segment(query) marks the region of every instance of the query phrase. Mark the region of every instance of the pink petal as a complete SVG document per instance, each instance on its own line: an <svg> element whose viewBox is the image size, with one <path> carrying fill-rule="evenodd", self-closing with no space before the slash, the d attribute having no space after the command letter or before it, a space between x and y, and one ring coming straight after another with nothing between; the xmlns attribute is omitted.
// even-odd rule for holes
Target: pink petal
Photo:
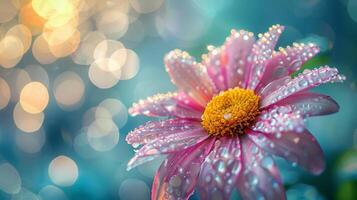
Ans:
<svg viewBox="0 0 357 200"><path fill-rule="evenodd" d="M282 106L282 105L286 105L290 106L293 110L294 111L298 112L305 117L322 115L326 115L338 112L339 108L339 106L331 97L324 95L316 93L308 92L301 92L290 96L287 98L279 102L277 105Z"/></svg>
<svg viewBox="0 0 357 200"><path fill-rule="evenodd" d="M267 110L263 110L259 117L257 118L256 122L251 128L252 130L260 132L269 133L275 132L292 131L300 132L304 130L305 126L304 125L304 121L303 117L299 114L300 113L295 111L289 106L274 106L274 107Z"/></svg>
<svg viewBox="0 0 357 200"><path fill-rule="evenodd" d="M272 58L267 62L266 70L260 83L256 90L259 91L263 87L274 80L290 75L294 72L300 69L304 63L314 56L319 53L319 48L315 44L311 43L306 44L300 43L294 43L292 47L289 46L285 48L280 48L278 52L273 53Z"/></svg>
<svg viewBox="0 0 357 200"><path fill-rule="evenodd" d="M268 60L271 59L275 46L281 34L284 29L284 27L279 25L275 25L271 27L270 27L268 32L259 35L259 39L256 44L254 44L252 51L253 64L250 70L249 75L247 81L247 88L250 89L254 90L262 78L264 74L266 66Z"/></svg>
<svg viewBox="0 0 357 200"><path fill-rule="evenodd" d="M214 139L208 139L188 149L169 155L168 157L160 167L158 171L155 176L152 188L151 200L157 200L180 199L187 200L192 194L195 188L201 165L203 161L210 151L214 142Z"/></svg>
<svg viewBox="0 0 357 200"><path fill-rule="evenodd" d="M129 133L126 138L127 143L137 147L138 145L149 143L159 138L168 136L169 135L173 135L188 132L195 130L201 130L201 123L198 121L187 119L174 118L176 119L171 119L159 121L150 121L145 124L140 126L134 130Z"/></svg>
<svg viewBox="0 0 357 200"><path fill-rule="evenodd" d="M257 132L253 132L247 133L252 140L258 145L263 148L267 151L275 155L282 157L288 161L292 162L293 166L298 165L304 169L314 174L320 174L324 170L325 166L323 153L319 145L314 137L306 129L303 131L298 133L296 132L279 132L266 134Z"/></svg>
<svg viewBox="0 0 357 200"><path fill-rule="evenodd" d="M206 67L201 64L197 63L188 53L180 50L174 50L169 53L165 58L165 63L166 69L170 76L172 81L180 90L185 92L189 96L196 100L200 105L205 106L217 91L214 84L208 75Z"/></svg>
<svg viewBox="0 0 357 200"><path fill-rule="evenodd" d="M210 46L208 47L209 51L208 54L203 55L202 58L202 64L206 66L208 74L214 83L216 87L219 91L223 91L226 90L226 79L225 74L221 73L223 72L223 68L221 60L222 50L222 48L217 48Z"/></svg>
<svg viewBox="0 0 357 200"><path fill-rule="evenodd" d="M198 183L199 190L201 199L229 199L232 191L235 187L235 183L241 170L241 148L239 142L239 138L223 137L216 141L213 149L209 155L206 158L202 165Z"/></svg>
<svg viewBox="0 0 357 200"><path fill-rule="evenodd" d="M280 87L280 88L274 91L266 97L262 99L261 106L263 108L278 102L287 97L298 92L304 91L317 86L324 83L333 82L340 82L346 79L344 76L338 74L338 70L336 68L332 68L325 66L317 69L309 70L304 70L304 72Z"/></svg>
<svg viewBox="0 0 357 200"><path fill-rule="evenodd" d="M259 91L257 93L261 98L262 99L269 95L273 92L279 89L281 86L286 84L291 81L291 77L290 76L286 76L275 80L271 82L265 86Z"/></svg>
<svg viewBox="0 0 357 200"><path fill-rule="evenodd" d="M132 107L129 109L129 113L134 116L141 114L153 117L164 116L171 116L185 118L193 118L200 119L202 114L203 108L199 107L195 102L188 100L183 93L177 94L179 93L170 93L165 94L158 94L154 96L149 97L145 100L141 100L137 103L134 103Z"/></svg>
<svg viewBox="0 0 357 200"><path fill-rule="evenodd" d="M277 167L275 166L273 158L269 154L265 152L260 148L246 136L241 137L241 138L243 167L239 177L236 184L240 194L242 198L246 200L267 199L272 199L277 200L286 199L285 192L284 188L281 182L279 173Z"/></svg>
<svg viewBox="0 0 357 200"><path fill-rule="evenodd" d="M145 158L147 157L151 158L155 158L160 155L169 154L175 152L181 151L188 148L193 146L203 141L209 137L209 136L202 128L198 128L200 129L191 130L174 134L171 134L157 138L151 142L146 144L138 150L133 158L129 161L127 169L129 170L139 165L143 164L143 162L151 159Z"/></svg>
<svg viewBox="0 0 357 200"><path fill-rule="evenodd" d="M252 49L255 39L253 33L242 30L238 31L232 30L231 36L227 38L225 43L222 47L221 60L221 68L223 67L222 72L226 78L226 83L227 87L225 89L237 87L245 88L246 84L246 78L249 71L250 65L250 53Z"/></svg>

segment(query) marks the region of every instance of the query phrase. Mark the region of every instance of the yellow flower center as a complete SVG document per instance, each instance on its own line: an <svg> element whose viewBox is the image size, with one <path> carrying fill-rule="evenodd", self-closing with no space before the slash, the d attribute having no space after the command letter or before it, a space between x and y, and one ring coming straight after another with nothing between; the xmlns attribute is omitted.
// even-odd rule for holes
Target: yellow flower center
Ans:
<svg viewBox="0 0 357 200"><path fill-rule="evenodd" d="M202 116L202 121L201 123L203 127L208 133L209 135L216 136L233 136L241 134L244 134L244 129L251 125L259 114L259 105L260 97L256 95L252 90L238 88L234 88L223 92L213 97L206 107Z"/></svg>

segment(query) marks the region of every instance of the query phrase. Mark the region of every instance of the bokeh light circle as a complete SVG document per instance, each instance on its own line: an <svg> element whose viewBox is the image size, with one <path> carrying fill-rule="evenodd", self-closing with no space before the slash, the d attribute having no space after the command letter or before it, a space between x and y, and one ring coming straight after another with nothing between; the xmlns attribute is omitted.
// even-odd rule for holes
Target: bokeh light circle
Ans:
<svg viewBox="0 0 357 200"><path fill-rule="evenodd" d="M32 154L39 152L42 148L45 143L46 139L46 136L42 128L32 134L30 134L19 131L16 132L16 137L15 139L17 147L24 152Z"/></svg>
<svg viewBox="0 0 357 200"><path fill-rule="evenodd" d="M11 94L10 88L8 84L4 79L0 78L0 110L4 109L8 104L10 100Z"/></svg>
<svg viewBox="0 0 357 200"><path fill-rule="evenodd" d="M53 183L60 186L69 186L73 185L76 181L78 177L78 168L76 163L70 158L66 156L61 155L53 159L49 165L48 172L49 176Z"/></svg>
<svg viewBox="0 0 357 200"><path fill-rule="evenodd" d="M21 187L22 183L21 178L17 170L9 163L1 163L0 166L0 190L8 194L14 194L18 193L21 189Z"/></svg>
<svg viewBox="0 0 357 200"><path fill-rule="evenodd" d="M53 185L48 185L44 187L43 187L38 194L41 200L66 200L68 199L65 193L59 188Z"/></svg>
<svg viewBox="0 0 357 200"><path fill-rule="evenodd" d="M149 200L150 198L150 190L147 184L144 182L140 180L136 179L125 179L121 184L119 190L119 195L120 199L131 200Z"/></svg>
<svg viewBox="0 0 357 200"><path fill-rule="evenodd" d="M20 103L23 109L27 112L33 114L37 114L42 112L47 107L49 100L49 96L47 88L41 83L39 82L30 82L23 88L20 94Z"/></svg>
<svg viewBox="0 0 357 200"><path fill-rule="evenodd" d="M84 96L85 92L85 86L83 81L81 77L74 72L68 71L61 73L56 79L55 78L53 89L54 95L57 103L62 109L67 110L72 110L76 108L81 102Z"/></svg>
<svg viewBox="0 0 357 200"><path fill-rule="evenodd" d="M40 129L43 123L44 119L44 115L41 111L41 113L33 114L26 112L19 103L17 103L14 109L13 113L13 117L16 127L23 131L28 133L32 133Z"/></svg>

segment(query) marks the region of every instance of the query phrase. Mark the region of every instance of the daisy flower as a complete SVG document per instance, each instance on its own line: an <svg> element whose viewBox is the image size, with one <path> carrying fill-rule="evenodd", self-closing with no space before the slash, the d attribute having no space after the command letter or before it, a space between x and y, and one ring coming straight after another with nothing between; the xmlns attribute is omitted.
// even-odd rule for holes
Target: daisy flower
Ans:
<svg viewBox="0 0 357 200"><path fill-rule="evenodd" d="M143 115L162 118L148 122L129 133L125 140L135 148L140 147L128 164L129 169L164 155L166 157L155 175L152 188L152 199L188 199L197 187L201 199L229 199L232 192L236 187L242 199L272 199L277 200L286 198L279 172L274 162L273 156L281 157L314 174L320 174L325 168L323 153L317 141L304 126L304 118L329 114L339 111L339 105L329 96L307 91L310 89L324 83L344 81L345 77L338 74L338 69L324 66L311 70L306 70L292 79L292 73L300 69L303 64L319 52L319 48L314 44L295 43L291 46L274 51L274 47L284 27L279 25L273 25L265 34L259 34L257 41L252 32L232 30L230 35L221 47L208 46L209 52L202 56L202 61L198 62L186 52L179 50L174 50L167 54L164 60L166 69L176 87L178 92L156 95L136 103L128 110L132 116Z"/></svg>

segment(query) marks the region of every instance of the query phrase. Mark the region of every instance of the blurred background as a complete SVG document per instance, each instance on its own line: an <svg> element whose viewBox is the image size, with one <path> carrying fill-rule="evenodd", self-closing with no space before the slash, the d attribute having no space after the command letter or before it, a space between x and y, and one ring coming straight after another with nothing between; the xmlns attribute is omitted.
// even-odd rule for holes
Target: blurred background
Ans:
<svg viewBox="0 0 357 200"><path fill-rule="evenodd" d="M175 90L164 69L162 60L165 53L175 48L183 49L200 59L201 54L207 52L206 45L221 45L232 29L246 29L255 33L265 32L270 25L277 24L287 26L277 46L285 46L295 42L316 42L321 48L321 53L303 66L309 68L327 64L337 67L348 78L344 83L324 85L315 90L331 96L340 104L340 112L334 115L308 119L307 125L322 146L327 160L327 168L321 176L313 176L278 159L288 199L357 199L357 4L357 0L228 0L222 1L209 0L0 0L0 199L27 200L117 199L148 200L153 176L161 160L146 164L130 171L126 171L126 164L134 152L125 141L126 133L149 119L145 117L128 117L127 109L133 102L159 92L165 92ZM239 198L236 191L231 199ZM191 199L199 199L196 193Z"/></svg>

